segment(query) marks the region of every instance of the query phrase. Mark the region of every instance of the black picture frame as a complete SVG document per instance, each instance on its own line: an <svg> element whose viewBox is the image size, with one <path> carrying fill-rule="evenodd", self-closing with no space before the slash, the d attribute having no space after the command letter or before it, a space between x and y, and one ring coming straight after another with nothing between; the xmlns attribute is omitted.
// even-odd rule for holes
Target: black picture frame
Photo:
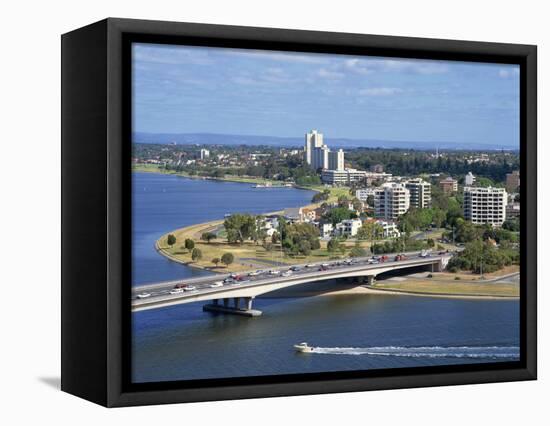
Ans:
<svg viewBox="0 0 550 426"><path fill-rule="evenodd" d="M537 98L537 46L524 45L321 32L109 18L63 35L62 42L62 390L105 406L121 406L311 394L526 380L536 380L537 204ZM519 362L328 373L140 384L130 384L130 249L130 163L131 119L130 42L144 42L311 52L520 64L520 133L522 193L521 204L520 358Z"/></svg>

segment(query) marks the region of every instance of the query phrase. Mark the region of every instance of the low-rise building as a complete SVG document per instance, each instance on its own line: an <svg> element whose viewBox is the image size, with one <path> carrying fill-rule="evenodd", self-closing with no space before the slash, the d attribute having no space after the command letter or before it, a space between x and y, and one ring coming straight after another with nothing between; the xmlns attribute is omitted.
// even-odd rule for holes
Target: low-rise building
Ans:
<svg viewBox="0 0 550 426"><path fill-rule="evenodd" d="M401 236L401 234L395 222L379 220L375 222L382 227L383 231L383 237L386 238L397 238Z"/></svg>
<svg viewBox="0 0 550 426"><path fill-rule="evenodd" d="M330 238L334 230L334 226L330 223L318 223L317 225L319 229L320 237L324 239Z"/></svg>
<svg viewBox="0 0 550 426"><path fill-rule="evenodd" d="M354 169L347 168L342 170L322 170L321 177L323 183L331 185L349 185L356 182L363 182L367 183L377 180L385 180L392 176L391 174L370 172Z"/></svg>
<svg viewBox="0 0 550 426"><path fill-rule="evenodd" d="M338 235L351 237L356 236L358 231L362 225L362 221L359 219L348 219L342 221L336 225L334 232Z"/></svg>
<svg viewBox="0 0 550 426"><path fill-rule="evenodd" d="M284 211L283 216L288 222L292 223L296 223L303 222L304 218L303 216L302 207L298 207L296 208L286 208Z"/></svg>
<svg viewBox="0 0 550 426"><path fill-rule="evenodd" d="M520 217L520 203L518 202L511 202L513 203L508 203L506 207L506 219L509 219L516 218Z"/></svg>
<svg viewBox="0 0 550 426"><path fill-rule="evenodd" d="M446 194L450 194L454 193L458 191L458 184L457 180L456 180L451 177L447 177L439 182L439 185L442 191Z"/></svg>

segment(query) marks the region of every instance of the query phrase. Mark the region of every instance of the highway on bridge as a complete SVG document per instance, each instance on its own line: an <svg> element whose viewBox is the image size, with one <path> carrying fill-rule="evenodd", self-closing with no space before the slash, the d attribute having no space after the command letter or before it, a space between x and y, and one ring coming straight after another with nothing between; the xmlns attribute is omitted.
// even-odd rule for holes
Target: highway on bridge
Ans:
<svg viewBox="0 0 550 426"><path fill-rule="evenodd" d="M382 256L355 258L281 267L255 271L249 271L233 274L219 274L191 279L178 280L144 285L132 288L132 312L201 301L213 301L216 307L219 299L225 302L222 310L236 310L243 311L239 305L239 299L243 298L248 304L244 311L251 310L253 297L287 287L304 283L339 278L366 277L370 283L376 275L393 270L432 265L436 271L443 270L453 253L431 254L423 257L420 252L407 253L405 259L396 260L396 254L386 255L387 259L383 261ZM231 297L235 302L235 308L228 308L228 302Z"/></svg>

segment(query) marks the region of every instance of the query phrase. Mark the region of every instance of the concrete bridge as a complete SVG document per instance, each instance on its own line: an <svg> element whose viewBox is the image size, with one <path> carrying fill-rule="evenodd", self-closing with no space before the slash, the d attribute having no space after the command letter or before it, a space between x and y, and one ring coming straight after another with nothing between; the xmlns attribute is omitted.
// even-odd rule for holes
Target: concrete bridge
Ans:
<svg viewBox="0 0 550 426"><path fill-rule="evenodd" d="M246 272L241 273L242 280L220 285L219 283L230 276L220 274L192 279L150 284L133 288L132 303L132 311L134 312L202 301L212 302L204 306L204 311L210 311L250 316L259 316L262 312L251 308L255 297L277 290L306 283L342 278L360 278L372 284L377 275L390 271L414 268L421 266L430 267L434 272L441 271L445 268L452 254L431 255L423 258L420 253L416 252L407 254L406 260L395 260L395 254L389 255L387 260L383 262L377 262L370 258L355 258L348 261L330 261L323 264L297 265L300 270L289 272L289 266L282 268L274 268L270 271L279 271L279 276L267 272L257 275ZM184 284L195 288L176 294L169 294L177 284ZM287 272L286 276L282 276L282 272Z"/></svg>

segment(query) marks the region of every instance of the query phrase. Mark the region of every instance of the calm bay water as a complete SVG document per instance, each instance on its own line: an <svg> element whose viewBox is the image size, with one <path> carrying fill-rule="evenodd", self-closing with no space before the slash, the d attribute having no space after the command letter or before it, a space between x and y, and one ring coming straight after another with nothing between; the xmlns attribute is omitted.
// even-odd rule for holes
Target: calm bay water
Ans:
<svg viewBox="0 0 550 426"><path fill-rule="evenodd" d="M202 303L189 304L133 314L133 381L138 382L162 381L279 374L491 362L517 360L519 355L519 305L518 301L445 299L381 295L342 295L303 298L256 299L254 306L264 312L258 319L202 313ZM173 176L135 173L134 178L134 269L134 284L196 275L202 273L168 261L156 253L153 246L158 237L171 229L220 218L226 213L244 211L260 213L306 204L312 196L308 191L288 189L255 190L244 184L184 179ZM291 345L305 340L317 349L311 354L296 354Z"/></svg>
<svg viewBox="0 0 550 426"><path fill-rule="evenodd" d="M156 252L154 248L155 241L165 233L182 227L223 218L225 214L238 212L263 213L309 204L314 192L300 189L286 188L253 189L251 184L206 180L190 179L177 176L148 173L133 173L133 215L132 219L133 227L132 256L133 260L132 281L134 285L210 274L209 272L193 269L168 260Z"/></svg>

